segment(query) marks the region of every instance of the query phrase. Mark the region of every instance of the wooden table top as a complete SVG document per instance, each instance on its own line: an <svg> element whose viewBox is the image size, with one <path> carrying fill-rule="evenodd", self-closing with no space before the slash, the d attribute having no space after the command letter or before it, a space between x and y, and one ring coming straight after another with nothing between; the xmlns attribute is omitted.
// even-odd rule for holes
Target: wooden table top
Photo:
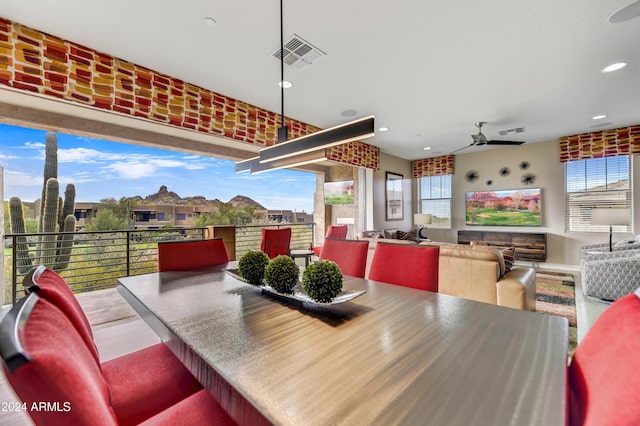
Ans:
<svg viewBox="0 0 640 426"><path fill-rule="evenodd" d="M310 307L262 294L260 289L241 282L217 267L196 271L155 273L119 279L119 291L145 319L161 323L230 384L272 423L292 425L366 424L495 425L519 424L534 425L564 424L567 339L567 319L496 306L449 296L345 276L344 289L366 290L365 294L346 303L324 307Z"/></svg>

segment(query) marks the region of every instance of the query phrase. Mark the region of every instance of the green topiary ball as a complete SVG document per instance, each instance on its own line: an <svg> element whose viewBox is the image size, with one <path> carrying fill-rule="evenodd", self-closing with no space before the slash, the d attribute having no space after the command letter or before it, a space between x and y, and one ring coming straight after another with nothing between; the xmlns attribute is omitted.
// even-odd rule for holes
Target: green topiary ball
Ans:
<svg viewBox="0 0 640 426"><path fill-rule="evenodd" d="M261 285L265 274L265 269L269 262L268 256L263 251L249 251L240 258L238 262L238 273L249 283L255 285Z"/></svg>
<svg viewBox="0 0 640 426"><path fill-rule="evenodd" d="M335 262L328 260L322 260L313 263L306 268L303 274L302 286L306 293L315 301L324 303L328 303L342 291L343 277L341 270Z"/></svg>
<svg viewBox="0 0 640 426"><path fill-rule="evenodd" d="M267 284L275 290L275 291L286 294L291 294L298 281L299 275L299 267L291 257L284 255L279 255L270 261L266 268L264 277Z"/></svg>

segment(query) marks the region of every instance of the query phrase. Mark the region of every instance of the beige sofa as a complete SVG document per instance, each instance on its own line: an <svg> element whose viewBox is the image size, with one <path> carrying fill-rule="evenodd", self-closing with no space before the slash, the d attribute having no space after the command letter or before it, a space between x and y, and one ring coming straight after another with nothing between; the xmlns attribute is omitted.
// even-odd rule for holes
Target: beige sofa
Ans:
<svg viewBox="0 0 640 426"><path fill-rule="evenodd" d="M529 267L517 266L505 273L504 259L499 249L493 247L464 245L432 242L421 242L420 245L436 245L440 246L439 271L439 293L524 310L535 311L536 297L535 276L535 270ZM415 242L383 239L370 240L366 277L369 270L376 244L380 242L407 244L419 244Z"/></svg>

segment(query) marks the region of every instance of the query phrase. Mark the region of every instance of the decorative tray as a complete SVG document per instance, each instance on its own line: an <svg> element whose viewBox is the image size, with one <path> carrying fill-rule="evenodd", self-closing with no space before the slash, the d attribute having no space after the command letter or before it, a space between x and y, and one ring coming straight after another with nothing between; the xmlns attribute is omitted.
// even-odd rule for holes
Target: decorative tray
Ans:
<svg viewBox="0 0 640 426"><path fill-rule="evenodd" d="M263 293L265 293L284 298L314 305L324 306L325 305L335 305L349 301L366 293L366 290L350 290L341 292L340 294L333 298L331 302L318 302L314 300L304 292L301 284L297 284L292 294L287 294L278 292L268 285L254 286L261 289ZM239 273L237 269L225 269L225 272L231 276L244 282L246 282Z"/></svg>

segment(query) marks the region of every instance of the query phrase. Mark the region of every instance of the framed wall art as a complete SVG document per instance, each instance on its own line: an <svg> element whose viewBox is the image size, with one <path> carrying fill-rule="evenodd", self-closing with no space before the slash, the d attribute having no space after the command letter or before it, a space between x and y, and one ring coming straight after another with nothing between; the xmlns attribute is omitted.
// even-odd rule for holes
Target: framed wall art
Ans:
<svg viewBox="0 0 640 426"><path fill-rule="evenodd" d="M403 175L391 172L386 172L386 220L403 220Z"/></svg>

